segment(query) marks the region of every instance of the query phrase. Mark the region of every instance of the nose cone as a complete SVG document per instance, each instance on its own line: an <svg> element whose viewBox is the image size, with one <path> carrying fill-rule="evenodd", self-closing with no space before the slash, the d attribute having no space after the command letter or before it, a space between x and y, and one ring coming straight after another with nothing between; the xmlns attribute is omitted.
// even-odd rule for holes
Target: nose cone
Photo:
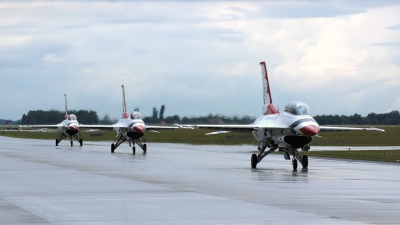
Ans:
<svg viewBox="0 0 400 225"><path fill-rule="evenodd" d="M300 129L300 132L305 135L308 136L314 136L318 134L319 130L320 130L318 126L312 125L308 125Z"/></svg>
<svg viewBox="0 0 400 225"><path fill-rule="evenodd" d="M78 130L79 129L78 125L70 125L67 127L71 130Z"/></svg>
<svg viewBox="0 0 400 225"><path fill-rule="evenodd" d="M137 132L143 132L145 130L145 126L140 124L133 126L133 128L132 129Z"/></svg>

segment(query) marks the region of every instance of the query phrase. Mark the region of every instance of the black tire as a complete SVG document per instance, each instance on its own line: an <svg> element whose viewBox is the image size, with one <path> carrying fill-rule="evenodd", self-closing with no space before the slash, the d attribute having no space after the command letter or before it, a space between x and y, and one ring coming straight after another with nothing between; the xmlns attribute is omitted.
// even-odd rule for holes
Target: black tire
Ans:
<svg viewBox="0 0 400 225"><path fill-rule="evenodd" d="M143 146L143 153L146 153L147 151L147 145L145 143Z"/></svg>
<svg viewBox="0 0 400 225"><path fill-rule="evenodd" d="M258 163L258 158L256 154L252 154L251 159L251 166L252 168L256 168L256 167Z"/></svg>
<svg viewBox="0 0 400 225"><path fill-rule="evenodd" d="M73 145L73 141L70 141L71 145L72 148Z"/></svg>
<svg viewBox="0 0 400 225"><path fill-rule="evenodd" d="M56 145L57 147L59 142L58 139L55 140Z"/></svg>
<svg viewBox="0 0 400 225"><path fill-rule="evenodd" d="M135 154L135 150L136 150L135 146L132 147L133 154Z"/></svg>
<svg viewBox="0 0 400 225"><path fill-rule="evenodd" d="M115 147L114 143L112 143L111 146L111 153L114 153Z"/></svg>
<svg viewBox="0 0 400 225"><path fill-rule="evenodd" d="M294 159L292 160L293 170L297 170L297 168L298 164L296 159Z"/></svg>
<svg viewBox="0 0 400 225"><path fill-rule="evenodd" d="M303 169L308 169L308 156L307 155L303 155L302 157L302 161Z"/></svg>
<svg viewBox="0 0 400 225"><path fill-rule="evenodd" d="M81 139L79 139L80 146L84 145L83 144L83 140Z"/></svg>

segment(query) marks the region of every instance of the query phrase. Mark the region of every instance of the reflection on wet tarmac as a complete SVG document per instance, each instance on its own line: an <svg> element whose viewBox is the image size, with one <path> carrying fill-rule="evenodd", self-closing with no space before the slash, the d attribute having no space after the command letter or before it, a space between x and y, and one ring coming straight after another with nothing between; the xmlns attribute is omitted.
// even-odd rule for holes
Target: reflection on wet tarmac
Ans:
<svg viewBox="0 0 400 225"><path fill-rule="evenodd" d="M349 160L334 160L309 157L309 169L293 171L291 161L284 160L281 154L270 154L254 169L250 169L250 155L257 146L204 146L148 143L147 155L138 151L134 155L128 145L121 145L115 153L111 155L109 142L85 142L84 147L72 148L67 144L55 147L53 141L14 139L0 136L0 223L19 224L129 224L133 222L139 224L372 224L400 224L400 172L398 164L366 162L353 162Z"/></svg>

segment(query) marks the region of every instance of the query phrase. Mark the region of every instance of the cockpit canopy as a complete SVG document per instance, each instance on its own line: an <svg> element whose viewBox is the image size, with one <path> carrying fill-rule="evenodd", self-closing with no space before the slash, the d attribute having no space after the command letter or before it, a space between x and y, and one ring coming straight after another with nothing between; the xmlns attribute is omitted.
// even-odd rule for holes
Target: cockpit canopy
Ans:
<svg viewBox="0 0 400 225"><path fill-rule="evenodd" d="M142 119L140 112L136 111L134 111L131 115L131 119Z"/></svg>
<svg viewBox="0 0 400 225"><path fill-rule="evenodd" d="M68 118L70 120L77 120L77 118L75 114L70 114Z"/></svg>
<svg viewBox="0 0 400 225"><path fill-rule="evenodd" d="M284 111L295 115L310 115L309 107L304 103L303 102L295 101L290 103L285 107Z"/></svg>

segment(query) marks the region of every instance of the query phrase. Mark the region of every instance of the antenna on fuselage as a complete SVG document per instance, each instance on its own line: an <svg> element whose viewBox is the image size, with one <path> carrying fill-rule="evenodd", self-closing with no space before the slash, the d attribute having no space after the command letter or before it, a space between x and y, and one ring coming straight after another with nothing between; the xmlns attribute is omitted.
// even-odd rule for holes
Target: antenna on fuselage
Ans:
<svg viewBox="0 0 400 225"><path fill-rule="evenodd" d="M126 103L125 96L124 85L120 86L122 87L123 103L123 118L128 118L129 116L126 110Z"/></svg>

